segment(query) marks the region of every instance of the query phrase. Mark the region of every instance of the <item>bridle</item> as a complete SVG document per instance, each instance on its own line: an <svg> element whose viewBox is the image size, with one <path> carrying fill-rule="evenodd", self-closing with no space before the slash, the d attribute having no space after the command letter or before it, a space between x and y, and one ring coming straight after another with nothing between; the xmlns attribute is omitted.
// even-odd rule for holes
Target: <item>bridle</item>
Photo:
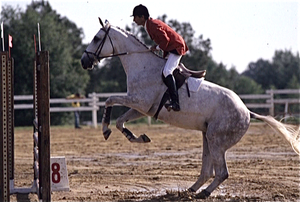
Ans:
<svg viewBox="0 0 300 202"><path fill-rule="evenodd" d="M113 42L110 36L109 37L109 32L111 27L112 26L108 25L108 28L101 28L101 30L105 32L105 34L102 40L97 48L95 52L91 52L86 50L84 51L91 62L90 54L91 56L92 54L94 58L92 59L97 59L98 62L102 59L106 58L119 56L126 55L134 53L140 53L149 52L152 50L148 49L145 51L127 52L119 53L115 53L115 49L113 43ZM104 45L107 38L108 38L112 47L113 51L113 53L109 55L104 56L100 56L102 50Z"/></svg>
<svg viewBox="0 0 300 202"><path fill-rule="evenodd" d="M91 54L92 55L99 61L102 59L110 57L113 57L128 54L127 52L123 53L115 54L115 50L111 37L109 36L109 32L111 27L109 24L109 27L107 29L103 28L100 29L105 32L105 34L102 40L97 48L95 52L91 52L86 50L84 51L87 55L89 59L91 59L89 55ZM105 56L101 56L100 58L100 54L102 50L104 45L107 38L109 39L111 45L113 50L113 54Z"/></svg>

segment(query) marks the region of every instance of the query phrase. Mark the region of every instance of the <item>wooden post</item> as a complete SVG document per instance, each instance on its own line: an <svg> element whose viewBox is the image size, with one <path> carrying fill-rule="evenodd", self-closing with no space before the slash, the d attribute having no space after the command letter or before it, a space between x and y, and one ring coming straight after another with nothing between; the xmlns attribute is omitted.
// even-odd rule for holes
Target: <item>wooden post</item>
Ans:
<svg viewBox="0 0 300 202"><path fill-rule="evenodd" d="M97 104L98 98L97 100L96 94L94 91L92 94L92 101L93 99L92 104L93 109L92 112L92 122L95 129L97 128L97 111L98 109Z"/></svg>
<svg viewBox="0 0 300 202"><path fill-rule="evenodd" d="M265 92L270 94L270 100L271 108L269 110L270 115L273 116L274 116L274 93L272 88L271 90L267 90L269 91Z"/></svg>
<svg viewBox="0 0 300 202"><path fill-rule="evenodd" d="M151 116L148 116L148 126L151 126Z"/></svg>
<svg viewBox="0 0 300 202"><path fill-rule="evenodd" d="M50 91L49 68L49 54L47 51L37 52L36 69L37 67L37 85L38 119L38 128L39 166L39 196L42 201L51 201L51 191L50 170L50 115L49 111L50 105L49 101L50 99Z"/></svg>

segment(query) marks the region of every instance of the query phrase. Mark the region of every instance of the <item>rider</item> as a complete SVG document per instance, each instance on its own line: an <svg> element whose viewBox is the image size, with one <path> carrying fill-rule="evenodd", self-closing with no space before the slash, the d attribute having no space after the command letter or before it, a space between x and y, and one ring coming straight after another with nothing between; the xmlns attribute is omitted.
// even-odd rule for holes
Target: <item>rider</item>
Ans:
<svg viewBox="0 0 300 202"><path fill-rule="evenodd" d="M182 36L175 32L173 29L163 22L157 19L153 19L149 17L148 9L144 5L140 4L133 9L133 15L134 19L132 20L138 25L142 25L145 29L151 38L157 45L152 46L151 49L152 51L163 50L165 58L168 54L168 57L167 61L163 70L163 74L165 78L165 81L169 91L171 100L170 104L167 104L166 106L168 110L180 111L179 101L178 96L178 92L176 87L175 80L172 74L175 69L178 65L182 56L189 50Z"/></svg>

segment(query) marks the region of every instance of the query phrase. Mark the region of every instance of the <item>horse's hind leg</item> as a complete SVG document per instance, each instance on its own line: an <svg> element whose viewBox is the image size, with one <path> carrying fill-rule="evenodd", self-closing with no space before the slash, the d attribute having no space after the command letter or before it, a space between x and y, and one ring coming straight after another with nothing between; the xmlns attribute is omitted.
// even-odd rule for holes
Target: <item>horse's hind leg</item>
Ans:
<svg viewBox="0 0 300 202"><path fill-rule="evenodd" d="M119 117L116 121L116 126L125 136L130 142L142 143L146 143L151 141L145 134L141 135L138 137L137 137L129 130L124 126L124 123L133 120L135 120L144 116L145 116L136 110L132 109L129 109L128 111Z"/></svg>
<svg viewBox="0 0 300 202"><path fill-rule="evenodd" d="M191 192L196 192L203 184L213 176L213 165L211 157L205 132L203 132L203 147L202 162L202 166L201 173L198 179L193 186L192 186L187 190Z"/></svg>
<svg viewBox="0 0 300 202"><path fill-rule="evenodd" d="M240 139L241 135L238 135L240 134L229 131L220 131L215 129L217 128L212 126L208 129L206 137L209 153L210 155L209 160L213 167L213 169L215 173L215 177L212 183L205 189L200 192L197 196L197 198L205 199L206 198L212 193L212 191L216 189L222 182L226 180L229 176L225 158L225 154L226 150L230 148L232 146Z"/></svg>
<svg viewBox="0 0 300 202"><path fill-rule="evenodd" d="M214 190L224 181L228 178L228 171L225 159L225 151L218 150L216 151L212 151L211 154L213 165L215 172L215 177L212 183L205 189L200 192L197 196L197 198L205 199L206 198L211 194L213 190Z"/></svg>

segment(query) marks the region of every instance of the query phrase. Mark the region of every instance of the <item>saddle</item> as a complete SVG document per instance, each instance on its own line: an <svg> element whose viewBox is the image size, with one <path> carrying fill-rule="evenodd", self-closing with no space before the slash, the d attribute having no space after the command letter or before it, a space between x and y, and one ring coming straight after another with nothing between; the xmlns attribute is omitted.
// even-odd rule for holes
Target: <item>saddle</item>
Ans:
<svg viewBox="0 0 300 202"><path fill-rule="evenodd" d="M176 86L178 90L185 82L187 86L187 79L190 77L197 78L201 78L205 76L206 74L206 70L197 71L193 71L188 69L183 65L185 64L180 63L177 68L173 71L173 75L176 82ZM165 78L162 74L163 80L165 83ZM188 94L190 98L189 90L188 93Z"/></svg>
<svg viewBox="0 0 300 202"><path fill-rule="evenodd" d="M190 97L190 93L187 80L190 77L197 78L201 78L205 76L206 74L206 70L197 71L193 71L188 69L181 63L180 63L177 68L173 71L173 75L176 83L177 90L184 84L186 84L187 89L188 97ZM157 119L158 115L162 108L165 104L170 98L170 96L168 90L169 89L167 89L162 98L158 108L154 116L155 119ZM165 84L165 78L163 74L162 75L163 79L163 80Z"/></svg>

